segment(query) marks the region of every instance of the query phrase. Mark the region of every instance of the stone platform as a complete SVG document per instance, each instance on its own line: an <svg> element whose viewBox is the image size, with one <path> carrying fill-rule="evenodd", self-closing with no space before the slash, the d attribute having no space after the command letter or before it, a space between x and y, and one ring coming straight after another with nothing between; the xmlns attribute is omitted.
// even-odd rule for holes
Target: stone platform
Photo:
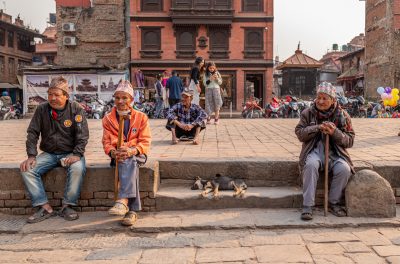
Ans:
<svg viewBox="0 0 400 264"><path fill-rule="evenodd" d="M298 177L297 162L301 146L294 133L294 128L298 121L289 119L276 119L272 120L262 119L253 120L241 119L222 119L218 126L211 125L201 134L202 143L196 147L189 142L182 142L177 145L170 145L170 133L164 128L165 120L150 120L153 141L148 163L141 170L141 195L145 211L166 210L223 208L236 207L244 207L248 208L259 207L275 208L277 204L282 208L301 206L301 196L298 187ZM400 139L397 135L400 125L400 121L395 119L353 119L353 125L357 134L354 147L349 150L358 170L365 168L373 169L389 181L400 203L400 157L398 153ZM0 208L0 212L18 214L31 213L29 197L25 193L18 169L19 162L25 159L25 145L26 129L30 120L0 121ZM113 171L108 167L109 159L103 152L101 144L102 129L100 120L89 120L90 138L86 154L88 170L77 210L93 212L105 210L112 204L113 192ZM229 197L218 202L198 199L199 192L188 190L191 183L196 176L209 178L216 173L245 179L250 188L245 198L239 201ZM56 207L60 205L66 173L59 169L44 177L50 201ZM181 198L187 194L186 200Z"/></svg>

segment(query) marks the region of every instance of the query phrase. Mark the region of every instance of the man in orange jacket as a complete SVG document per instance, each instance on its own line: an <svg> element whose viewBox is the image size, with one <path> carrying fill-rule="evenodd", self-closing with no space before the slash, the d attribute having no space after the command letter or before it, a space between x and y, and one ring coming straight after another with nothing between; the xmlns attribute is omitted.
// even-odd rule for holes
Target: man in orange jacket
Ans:
<svg viewBox="0 0 400 264"><path fill-rule="evenodd" d="M133 99L133 90L129 81L122 81L118 86L114 94L115 104L110 113L103 118L103 135L102 142L105 153L110 156L112 160L112 164L118 161L118 173L120 185L118 195L118 199L113 207L109 210L109 214L114 215L121 215L125 216L120 224L129 226L134 224L137 218L136 211L141 210L141 206L139 188L139 165L145 163L150 148L151 138L150 128L148 118L144 113L134 110L131 106ZM124 120L123 143L117 150L119 123L119 115L130 116Z"/></svg>

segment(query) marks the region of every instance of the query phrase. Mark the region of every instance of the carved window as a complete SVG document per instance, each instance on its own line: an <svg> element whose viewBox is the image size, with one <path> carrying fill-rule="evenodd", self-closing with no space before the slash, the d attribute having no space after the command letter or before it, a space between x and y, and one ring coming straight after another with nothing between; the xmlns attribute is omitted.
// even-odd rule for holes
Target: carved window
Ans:
<svg viewBox="0 0 400 264"><path fill-rule="evenodd" d="M242 11L245 12L263 12L263 0L242 0Z"/></svg>
<svg viewBox="0 0 400 264"><path fill-rule="evenodd" d="M14 32L10 31L8 31L8 47L14 47Z"/></svg>
<svg viewBox="0 0 400 264"><path fill-rule="evenodd" d="M2 75L5 74L5 58L4 56L0 56L0 72Z"/></svg>
<svg viewBox="0 0 400 264"><path fill-rule="evenodd" d="M177 46L176 54L177 58L193 58L195 57L196 47L196 28L194 27L186 27L182 28L177 28L176 31L176 48Z"/></svg>
<svg viewBox="0 0 400 264"><path fill-rule="evenodd" d="M206 9L209 8L211 3L210 4L211 0L194 0L194 8Z"/></svg>
<svg viewBox="0 0 400 264"><path fill-rule="evenodd" d="M5 33L5 29L1 28L0 29L0 45L3 46L5 45L5 37L6 37Z"/></svg>
<svg viewBox="0 0 400 264"><path fill-rule="evenodd" d="M161 56L161 28L159 27L142 27L141 30L142 34L141 35L142 42L141 40L141 47L142 47L140 52L142 58L160 58Z"/></svg>
<svg viewBox="0 0 400 264"><path fill-rule="evenodd" d="M247 58L263 58L264 51L263 38L263 28L249 28L245 30L244 57Z"/></svg>
<svg viewBox="0 0 400 264"><path fill-rule="evenodd" d="M15 59L13 58L9 58L8 61L8 72L9 76L11 76L15 75Z"/></svg>
<svg viewBox="0 0 400 264"><path fill-rule="evenodd" d="M214 0L214 8L217 9L226 9L231 8L231 1L229 0Z"/></svg>
<svg viewBox="0 0 400 264"><path fill-rule="evenodd" d="M209 28L210 48L210 58L229 58L229 34L230 36L229 28Z"/></svg>
<svg viewBox="0 0 400 264"><path fill-rule="evenodd" d="M161 11L163 10L162 1L163 0L142 0L141 3L141 11L146 12L154 12Z"/></svg>

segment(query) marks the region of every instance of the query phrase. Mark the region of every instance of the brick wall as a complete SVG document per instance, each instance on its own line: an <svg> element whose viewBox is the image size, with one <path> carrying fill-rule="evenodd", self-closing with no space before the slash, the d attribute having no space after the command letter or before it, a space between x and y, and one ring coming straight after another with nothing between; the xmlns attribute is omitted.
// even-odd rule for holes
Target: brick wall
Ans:
<svg viewBox="0 0 400 264"><path fill-rule="evenodd" d="M106 0L93 0L93 7L86 8L82 7L63 7L58 4L56 8L57 16L57 36L58 54L56 63L65 66L80 66L103 65L124 68L129 60L129 49L126 44L125 23L125 9L124 0L104 1ZM77 46L67 46L63 44L63 36L69 36L76 37L77 42ZM62 23L74 23L76 27L76 32L68 32L62 31Z"/></svg>
<svg viewBox="0 0 400 264"><path fill-rule="evenodd" d="M365 74L366 96L370 98L376 98L379 96L376 91L377 87L384 86L398 87L400 84L400 71L398 70L400 59L399 47L400 41L398 30L400 27L400 0L368 0L366 3L366 23L365 27L366 33L366 49Z"/></svg>
<svg viewBox="0 0 400 264"><path fill-rule="evenodd" d="M78 206L74 207L77 211L83 212L100 211L108 210L114 203L114 170L105 165L98 166L92 166L88 167L81 191L80 197L78 201ZM0 168L0 181L2 184L0 187L0 213L17 214L31 214L32 210L29 195L26 191L18 168ZM155 194L159 187L160 182L159 175L158 162L148 161L145 166L140 168L139 188L143 211L155 211L156 204L155 199ZM62 203L63 192L65 186L66 174L64 168L57 168L43 176L43 180L47 196L51 205L57 209Z"/></svg>

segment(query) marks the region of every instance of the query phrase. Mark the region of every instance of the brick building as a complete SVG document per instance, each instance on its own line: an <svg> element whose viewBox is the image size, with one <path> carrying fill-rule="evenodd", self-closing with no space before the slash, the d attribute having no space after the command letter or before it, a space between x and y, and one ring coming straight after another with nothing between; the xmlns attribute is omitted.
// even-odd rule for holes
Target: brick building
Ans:
<svg viewBox="0 0 400 264"><path fill-rule="evenodd" d="M54 65L54 64L57 59L57 45L56 40L57 42L56 35L57 31L55 26L50 26L46 28L42 34L45 38L43 39L41 43L36 44L36 50L34 56L37 60L36 64L47 65Z"/></svg>
<svg viewBox="0 0 400 264"><path fill-rule="evenodd" d="M262 98L264 103L271 97L273 81L273 0L174 0L170 1L152 0L136 0L130 1L131 41L131 78L134 78L136 71L140 70L144 73L147 87L152 88L155 75L167 70L177 70L180 76L187 80L190 68L196 56L202 56L207 61L211 60L215 62L223 77L223 87L227 93L224 99L224 106L239 110L245 99L251 96Z"/></svg>
<svg viewBox="0 0 400 264"><path fill-rule="evenodd" d="M383 86L400 87L400 0L366 0L366 22L365 29L366 33L365 60L365 95L370 98L375 98L380 97L376 91L377 87Z"/></svg>
<svg viewBox="0 0 400 264"><path fill-rule="evenodd" d="M24 23L18 15L13 24L11 16L5 13L0 8L0 92L7 90L10 94L14 102L21 99L22 94L17 77L17 73L20 68L31 64L33 53L35 50L35 45L34 38L36 37L40 38L43 37L39 33L24 26Z"/></svg>
<svg viewBox="0 0 400 264"><path fill-rule="evenodd" d="M346 96L355 96L364 95L364 72L365 50L366 49L362 48L355 51L349 53L345 55L340 58L342 72L340 76L338 76L337 81L343 88L344 92Z"/></svg>
<svg viewBox="0 0 400 264"><path fill-rule="evenodd" d="M127 32L125 23L127 0L115 0L111 1L105 0L56 0L57 40L58 51L55 63L62 66L81 66L104 65L115 68L125 69L129 60L129 43L126 32Z"/></svg>

